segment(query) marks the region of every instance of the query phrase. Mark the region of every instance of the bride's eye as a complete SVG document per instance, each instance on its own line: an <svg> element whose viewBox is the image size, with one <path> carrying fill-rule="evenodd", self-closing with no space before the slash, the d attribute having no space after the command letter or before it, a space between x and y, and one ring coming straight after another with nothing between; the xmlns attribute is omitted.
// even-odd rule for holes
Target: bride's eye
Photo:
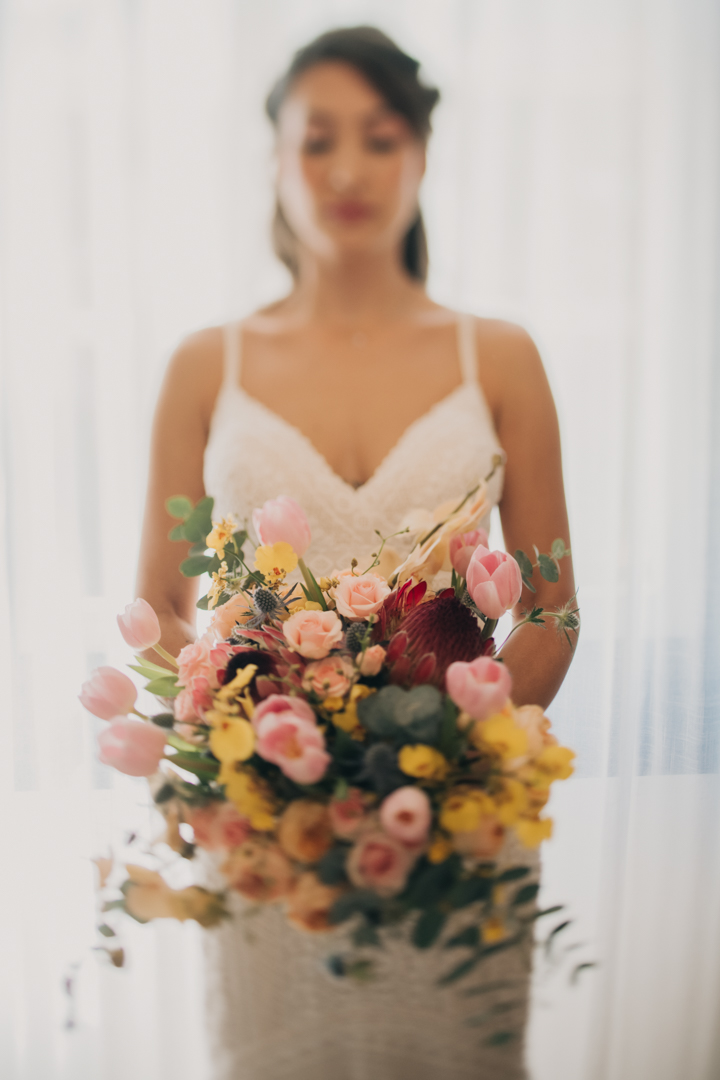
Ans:
<svg viewBox="0 0 720 1080"><path fill-rule="evenodd" d="M305 154L314 155L326 153L332 149L332 139L328 136L308 136L303 143L303 151Z"/></svg>
<svg viewBox="0 0 720 1080"><path fill-rule="evenodd" d="M368 138L366 144L371 151L377 153L391 153L398 147L399 141L396 137L388 136L374 136Z"/></svg>

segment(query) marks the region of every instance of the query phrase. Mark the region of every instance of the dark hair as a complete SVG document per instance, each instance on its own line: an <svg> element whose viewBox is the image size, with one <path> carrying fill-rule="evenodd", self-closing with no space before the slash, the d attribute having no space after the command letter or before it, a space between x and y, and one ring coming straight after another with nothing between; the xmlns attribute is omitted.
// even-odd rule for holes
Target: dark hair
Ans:
<svg viewBox="0 0 720 1080"><path fill-rule="evenodd" d="M327 61L340 61L355 67L383 97L392 110L404 117L417 137L426 142L431 130L430 115L440 96L437 89L424 85L418 78L419 62L405 53L384 33L372 26L359 26L326 32L296 52L285 74L275 83L266 101L266 111L273 124L277 126L280 109L295 79L303 72L319 63ZM428 262L427 240L422 215L419 211L403 242L403 264L411 276L424 282L427 276ZM277 201L272 230L274 251L296 277L298 273L297 241Z"/></svg>

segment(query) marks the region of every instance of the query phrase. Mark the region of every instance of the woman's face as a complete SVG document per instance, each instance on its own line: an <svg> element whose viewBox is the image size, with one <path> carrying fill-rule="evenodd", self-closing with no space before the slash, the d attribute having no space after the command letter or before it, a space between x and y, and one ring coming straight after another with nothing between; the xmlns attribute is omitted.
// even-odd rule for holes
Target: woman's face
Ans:
<svg viewBox="0 0 720 1080"><path fill-rule="evenodd" d="M318 257L335 261L351 255L398 251L401 241L417 214L419 186L425 169L425 147L404 118L390 109L382 97L353 66L339 62L322 62L303 73L294 84L279 112L277 149L277 189L281 206L288 223L302 245Z"/></svg>

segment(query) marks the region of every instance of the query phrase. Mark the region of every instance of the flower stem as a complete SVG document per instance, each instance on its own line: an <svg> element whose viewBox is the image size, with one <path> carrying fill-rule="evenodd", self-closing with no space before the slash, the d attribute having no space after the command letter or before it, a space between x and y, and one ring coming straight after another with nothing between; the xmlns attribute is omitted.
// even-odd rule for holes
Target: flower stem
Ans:
<svg viewBox="0 0 720 1080"><path fill-rule="evenodd" d="M145 721L149 720L148 716L138 711L137 709L133 708L131 711L132 713L140 718Z"/></svg>
<svg viewBox="0 0 720 1080"><path fill-rule="evenodd" d="M323 610L327 610L327 604L318 584L312 573L301 557L298 561L298 565L301 571L306 584L307 591L314 602L319 603Z"/></svg>
<svg viewBox="0 0 720 1080"><path fill-rule="evenodd" d="M159 643L153 646L154 651L162 658L164 659L169 663L177 670L179 667L177 660L166 650L165 650Z"/></svg>

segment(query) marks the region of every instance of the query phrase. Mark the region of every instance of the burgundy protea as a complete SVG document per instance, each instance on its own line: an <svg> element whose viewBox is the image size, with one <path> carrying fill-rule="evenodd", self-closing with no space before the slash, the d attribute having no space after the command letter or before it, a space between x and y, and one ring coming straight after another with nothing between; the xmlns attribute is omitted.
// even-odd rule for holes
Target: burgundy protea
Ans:
<svg viewBox="0 0 720 1080"><path fill-rule="evenodd" d="M413 584L413 579L409 579L387 597L377 613L377 618L373 626L373 643L386 642L392 635L409 612L421 603L427 590L427 582L423 581Z"/></svg>
<svg viewBox="0 0 720 1080"><path fill-rule="evenodd" d="M482 655L492 654L494 647L492 639L483 641L480 627L475 616L455 595L453 589L448 589L433 599L413 608L402 621L397 632L388 644L388 658L396 658L391 670L391 677L394 682L416 684L429 681L443 690L448 666L455 661L469 662Z"/></svg>

